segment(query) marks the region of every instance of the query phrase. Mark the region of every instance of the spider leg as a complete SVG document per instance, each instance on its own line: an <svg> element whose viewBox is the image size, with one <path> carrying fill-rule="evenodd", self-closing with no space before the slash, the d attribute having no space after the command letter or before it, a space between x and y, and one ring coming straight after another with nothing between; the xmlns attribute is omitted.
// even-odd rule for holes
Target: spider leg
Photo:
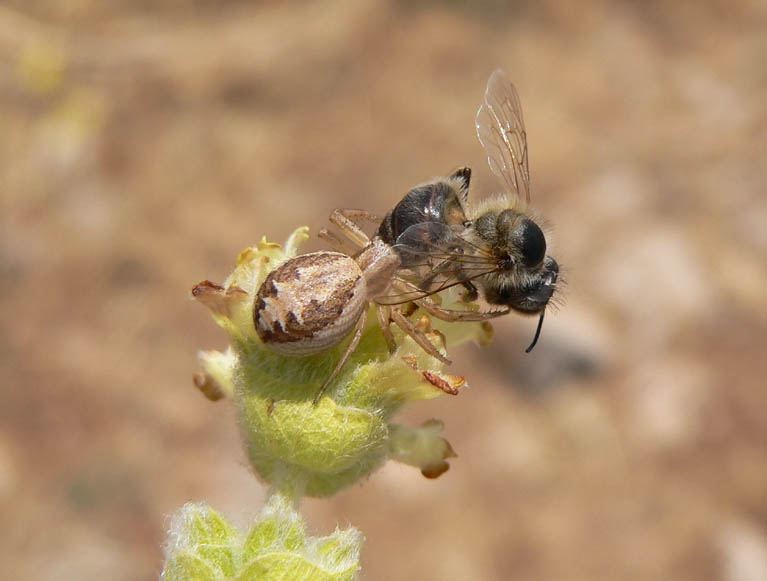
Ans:
<svg viewBox="0 0 767 581"><path fill-rule="evenodd" d="M363 220L378 221L378 218L373 214L364 210L350 209L334 209L331 213L329 219L341 232L345 236L356 245L362 248L366 247L369 243L370 239L358 225L356 220Z"/></svg>
<svg viewBox="0 0 767 581"><path fill-rule="evenodd" d="M440 353L432 343L428 339L424 333L420 331L406 318L402 314L396 307L391 312L391 317L393 321L401 330L407 334L425 351L432 356L447 364L452 363L449 359Z"/></svg>
<svg viewBox="0 0 767 581"><path fill-rule="evenodd" d="M318 392L314 397L313 404L317 405L329 385L336 377L348 360L353 351L356 349L362 336L367 316L367 311L365 308L356 323L353 337L346 350L341 357L333 371L323 384Z"/></svg>
<svg viewBox="0 0 767 581"><path fill-rule="evenodd" d="M389 350L392 354L396 349L396 343L390 327L391 321L390 307L381 305L376 305L376 314L378 319L378 323L380 327Z"/></svg>
<svg viewBox="0 0 767 581"><path fill-rule="evenodd" d="M463 321L466 322L474 322L483 321L505 315L509 313L510 309L487 312L468 311L447 309L441 307L428 297L424 297L413 301L428 313L436 318L449 322Z"/></svg>
<svg viewBox="0 0 767 581"><path fill-rule="evenodd" d="M358 250L358 249L352 246L348 241L341 238L335 233L323 228L318 232L318 238L319 238L327 243L335 250L344 254L351 255L355 254Z"/></svg>
<svg viewBox="0 0 767 581"><path fill-rule="evenodd" d="M366 220L376 224L380 223L381 218L375 214L366 210L342 208L343 209L337 209L337 211L343 214L347 218L352 220L356 223L361 220Z"/></svg>
<svg viewBox="0 0 767 581"><path fill-rule="evenodd" d="M422 297L413 299L412 302L422 308L428 313L436 318L449 322L461 321L472 322L483 321L505 315L510 312L510 308L495 311L483 312L448 309L443 308L426 295ZM399 290L409 292L419 288L407 281L400 279L393 281L393 286Z"/></svg>

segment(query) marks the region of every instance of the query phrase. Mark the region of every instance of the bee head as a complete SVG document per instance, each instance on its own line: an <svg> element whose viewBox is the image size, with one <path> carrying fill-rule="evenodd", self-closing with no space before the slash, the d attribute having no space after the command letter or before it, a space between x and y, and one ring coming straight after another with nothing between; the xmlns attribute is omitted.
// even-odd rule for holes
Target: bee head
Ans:
<svg viewBox="0 0 767 581"><path fill-rule="evenodd" d="M546 239L540 227L531 219L525 215L511 210L503 210L497 216L495 223L495 252L498 258L500 268L492 283L487 285L486 296L488 303L507 306L520 313L530 315L542 313L555 292L559 269L557 262L546 254Z"/></svg>

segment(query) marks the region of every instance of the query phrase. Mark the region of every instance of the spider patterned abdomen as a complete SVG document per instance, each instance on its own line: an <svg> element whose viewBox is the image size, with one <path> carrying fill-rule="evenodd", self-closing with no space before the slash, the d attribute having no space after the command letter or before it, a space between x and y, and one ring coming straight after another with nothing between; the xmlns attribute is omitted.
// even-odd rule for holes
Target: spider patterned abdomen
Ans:
<svg viewBox="0 0 767 581"><path fill-rule="evenodd" d="M366 281L358 264L353 258L337 252L321 251L298 256L287 261L270 273L259 288L254 305L254 322L257 333L265 345L278 354L301 357L319 353L339 343L352 330L368 303Z"/></svg>

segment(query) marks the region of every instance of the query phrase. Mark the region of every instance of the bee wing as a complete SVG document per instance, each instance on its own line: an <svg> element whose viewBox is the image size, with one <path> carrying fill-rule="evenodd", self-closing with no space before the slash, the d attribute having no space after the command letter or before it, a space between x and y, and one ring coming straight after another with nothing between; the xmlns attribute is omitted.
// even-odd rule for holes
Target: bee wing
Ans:
<svg viewBox="0 0 767 581"><path fill-rule="evenodd" d="M449 225L445 222L424 220L416 223L407 228L403 233L398 236L393 247L398 253L402 259L403 265L409 268L414 265L429 264L440 262L460 251L456 248L451 248L451 244L455 246L461 246L459 225Z"/></svg>
<svg viewBox="0 0 767 581"><path fill-rule="evenodd" d="M403 259L403 265L408 268L421 267L426 266L430 268L447 261L453 261L456 268L465 268L475 264L487 265L494 261L488 250L469 241L466 236L466 229L463 225L455 224L449 224L439 221L427 221L414 224L407 228L397 239L393 247Z"/></svg>
<svg viewBox="0 0 767 581"><path fill-rule="evenodd" d="M529 202L530 198L530 180L526 134L520 100L515 87L508 79L503 71L499 69L493 72L488 81L483 104L479 108L475 121L477 135L488 156L488 162L492 171L504 180L508 191Z"/></svg>
<svg viewBox="0 0 767 581"><path fill-rule="evenodd" d="M403 267L396 275L401 281L405 281L410 290L393 289L390 294L374 299L380 304L402 304L437 293L451 287L484 275L495 270L497 266L493 259L487 252L471 243L462 236L463 228L457 225L448 225L442 222L422 222L411 226L399 236L393 247L402 258Z"/></svg>

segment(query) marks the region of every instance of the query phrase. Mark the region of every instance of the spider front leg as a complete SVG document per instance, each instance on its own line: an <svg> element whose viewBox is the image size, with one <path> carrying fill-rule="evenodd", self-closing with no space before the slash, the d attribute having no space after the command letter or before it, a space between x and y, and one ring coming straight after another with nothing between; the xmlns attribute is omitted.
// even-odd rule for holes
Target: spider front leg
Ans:
<svg viewBox="0 0 767 581"><path fill-rule="evenodd" d="M351 256L358 252L358 248L354 247L352 244L325 228L323 228L318 233L318 238L324 241L335 251Z"/></svg>
<svg viewBox="0 0 767 581"><path fill-rule="evenodd" d="M470 322L479 322L505 315L509 313L511 309L504 309L496 311L484 312L448 309L441 307L428 296L422 296L422 297L411 300L429 314L439 319L449 322L455 322L459 321ZM394 287L406 293L411 293L418 290L418 287L409 282L402 279L394 280Z"/></svg>
<svg viewBox="0 0 767 581"><path fill-rule="evenodd" d="M352 209L334 209L330 214L329 219L341 232L345 236L355 244L361 248L366 247L370 242L370 237L357 225L357 220L368 220L372 222L380 221L375 215L364 210Z"/></svg>
<svg viewBox="0 0 767 581"><path fill-rule="evenodd" d="M399 309L395 307L391 312L391 319L400 329L408 335L425 351L430 355L438 359L446 364L451 364L451 360L446 357L435 347L424 333L418 329L403 315Z"/></svg>
<svg viewBox="0 0 767 581"><path fill-rule="evenodd" d="M439 319L449 322L456 322L460 321L467 322L479 322L505 315L509 313L510 309L486 312L455 310L442 308L429 298L426 297L412 301L429 314Z"/></svg>

